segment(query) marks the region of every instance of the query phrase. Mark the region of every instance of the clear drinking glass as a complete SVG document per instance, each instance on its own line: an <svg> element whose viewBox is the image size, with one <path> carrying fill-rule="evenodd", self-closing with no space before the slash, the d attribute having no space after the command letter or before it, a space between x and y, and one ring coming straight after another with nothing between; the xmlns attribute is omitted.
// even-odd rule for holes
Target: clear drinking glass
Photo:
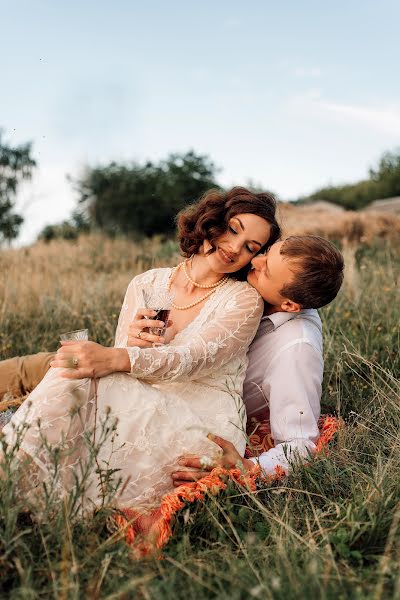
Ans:
<svg viewBox="0 0 400 600"><path fill-rule="evenodd" d="M84 341L89 339L88 333L88 329L79 329L81 330L76 330L67 332L60 334L60 340L63 341Z"/></svg>
<svg viewBox="0 0 400 600"><path fill-rule="evenodd" d="M167 328L170 312L175 294L166 288L164 287L155 287L150 290L142 290L143 299L145 308L157 311L156 316L150 317L153 320L159 320L165 323L165 327L149 327L148 329L151 334L159 336L164 336Z"/></svg>

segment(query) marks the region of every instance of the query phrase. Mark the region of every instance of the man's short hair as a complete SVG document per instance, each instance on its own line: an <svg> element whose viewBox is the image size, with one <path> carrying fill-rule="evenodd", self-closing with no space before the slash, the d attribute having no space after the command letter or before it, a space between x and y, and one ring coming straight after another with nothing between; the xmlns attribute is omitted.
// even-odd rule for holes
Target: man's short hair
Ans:
<svg viewBox="0 0 400 600"><path fill-rule="evenodd" d="M281 295L301 305L302 308L319 308L331 302L336 296L343 282L344 259L339 250L329 241L318 236L289 236L281 246L280 252L290 263L290 267L296 276L291 283L284 285L280 292Z"/></svg>

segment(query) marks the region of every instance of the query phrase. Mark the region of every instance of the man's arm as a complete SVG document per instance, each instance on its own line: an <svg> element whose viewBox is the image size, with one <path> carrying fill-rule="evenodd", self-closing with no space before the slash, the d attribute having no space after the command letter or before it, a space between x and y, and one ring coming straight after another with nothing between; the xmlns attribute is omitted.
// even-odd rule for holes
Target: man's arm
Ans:
<svg viewBox="0 0 400 600"><path fill-rule="evenodd" d="M323 360L320 352L306 341L298 341L283 350L268 366L262 386L264 394L269 399L271 434L275 442L275 447L256 458L251 460L260 464L261 469L268 475L274 474L277 465L289 473L291 463L297 459L306 459L315 452L315 444L319 437L318 422L320 414L320 405L323 371Z"/></svg>
<svg viewBox="0 0 400 600"><path fill-rule="evenodd" d="M297 341L285 348L267 368L262 386L265 397L269 399L271 431L276 446L257 458L247 459L242 458L231 443L213 435L213 439L223 450L223 455L216 465L202 465L199 457L184 457L178 462L183 466L193 471L177 471L171 475L175 487L203 478L214 466L223 466L231 469L239 464L248 471L256 462L266 475L274 475L278 465L288 474L291 464L297 459L306 459L315 452L315 443L319 436L318 424L323 373L323 361L321 353L306 341Z"/></svg>

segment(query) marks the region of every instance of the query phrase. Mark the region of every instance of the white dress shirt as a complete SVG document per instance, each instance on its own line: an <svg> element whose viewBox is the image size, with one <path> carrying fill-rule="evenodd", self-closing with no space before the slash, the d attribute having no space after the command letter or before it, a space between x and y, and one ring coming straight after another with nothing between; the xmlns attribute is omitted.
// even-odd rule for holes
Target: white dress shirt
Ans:
<svg viewBox="0 0 400 600"><path fill-rule="evenodd" d="M298 457L305 458L314 453L319 435L318 424L323 373L322 336L321 321L317 311L311 308L297 313L277 312L263 318L248 352L249 363L244 384L244 400L249 418L269 408L270 414L271 433L276 446L252 461L259 463L266 474L274 474L276 465L281 466L287 473L290 468L290 463Z"/></svg>

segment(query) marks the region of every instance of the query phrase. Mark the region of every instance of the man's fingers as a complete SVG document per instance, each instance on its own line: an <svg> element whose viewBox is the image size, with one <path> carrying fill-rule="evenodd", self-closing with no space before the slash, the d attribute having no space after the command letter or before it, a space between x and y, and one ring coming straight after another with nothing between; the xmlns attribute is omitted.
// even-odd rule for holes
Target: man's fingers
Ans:
<svg viewBox="0 0 400 600"><path fill-rule="evenodd" d="M179 465L194 469L204 469L204 466L201 461L200 457L183 457L178 460Z"/></svg>
<svg viewBox="0 0 400 600"><path fill-rule="evenodd" d="M194 471L179 471L172 473L172 478L174 483L178 481L186 483L189 482L195 482L209 475L209 471L199 470Z"/></svg>
<svg viewBox="0 0 400 600"><path fill-rule="evenodd" d="M233 444L230 442L221 437L215 435L211 433L210 432L207 436L208 438L219 446L225 451L230 450L233 448Z"/></svg>

